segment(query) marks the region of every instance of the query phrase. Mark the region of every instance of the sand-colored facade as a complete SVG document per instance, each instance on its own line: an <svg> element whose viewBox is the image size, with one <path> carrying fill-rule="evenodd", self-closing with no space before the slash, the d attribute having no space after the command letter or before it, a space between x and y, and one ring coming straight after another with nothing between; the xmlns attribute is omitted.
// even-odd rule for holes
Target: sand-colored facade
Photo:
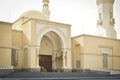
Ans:
<svg viewBox="0 0 120 80"><path fill-rule="evenodd" d="M112 39L115 38L115 34L107 36L108 37L102 37L86 35L82 35L74 37L71 38L71 25L67 24L50 21L49 18L50 13L48 4L50 0L43 0L43 10L42 12L31 10L26 12L21 15L21 17L14 22L12 23L4 22L0 22L0 69L6 69L27 70L42 71L40 70L51 72L51 71L62 70L67 70L88 69L101 69L120 70L120 62L119 64L120 58L120 51L119 53L120 47L120 40L116 39ZM101 24L99 24L99 28L100 26L107 30L109 34L115 32L111 26L109 31ZM113 3L109 2L109 0L106 0L105 5L107 1L110 5L104 7L111 7ZM103 21L108 26L109 18L105 19L108 21L107 23ZM105 16L104 12L100 14ZM101 1L97 0L102 5ZM114 26L114 24L111 25Z"/></svg>
<svg viewBox="0 0 120 80"><path fill-rule="evenodd" d="M12 34L11 23L0 22L0 63L2 68L5 68L3 67L7 68L11 68L11 56L10 58L11 54L11 49L12 41L11 43L12 37L12 36L11 32Z"/></svg>
<svg viewBox="0 0 120 80"><path fill-rule="evenodd" d="M48 21L36 19L30 18L28 19L24 17L21 17L21 18L11 25L10 23L6 23L5 26L2 22L1 25L1 36L3 39L1 39L1 55L0 57L6 60L3 61L1 60L0 66L3 66L0 68L4 68L5 67L4 64L10 67L7 68L13 67L16 69L33 69L40 70L41 66L40 65L40 55L47 55L52 57L51 61L51 69L71 69L71 44L70 25L66 24L59 23ZM9 50L3 49L7 46L8 45ZM61 55L61 59L57 60L56 59L60 57ZM6 39L7 37L7 40L3 40ZM8 58L8 59L5 58L9 57ZM8 64L9 61L9 66ZM7 42L5 41L9 41ZM6 43L10 43L8 44ZM6 31L7 30L9 31ZM6 44L3 44L4 43ZM6 55L3 55L4 54Z"/></svg>
<svg viewBox="0 0 120 80"><path fill-rule="evenodd" d="M120 45L120 40L107 38L103 37L100 37L88 35L82 35L74 37L72 39L72 67L76 69L78 64L77 63L78 60L80 62L80 66L77 68L88 69L114 69L112 70L116 69L119 70L120 68L120 62L119 64L120 56L120 51L119 53Z"/></svg>
<svg viewBox="0 0 120 80"><path fill-rule="evenodd" d="M120 51L119 53L120 47L120 40L116 39L107 38L88 35L82 35L71 38L70 35L70 25L53 22L46 21L33 19L29 19L27 22L23 22L22 26L20 27L23 27L19 30L12 29L13 25L10 23L1 22L0 25L1 26L0 31L1 38L0 39L1 43L0 48L0 67L1 69L5 68L18 69L35 69L40 70L40 65L39 63L40 57L38 56L43 55L48 55L52 56L52 60L51 65L52 65L52 69L74 69L72 70L81 69L105 69L120 70L120 62L119 64L120 58ZM62 39L63 36L65 42L63 42L61 44ZM20 23L21 19L24 19L22 18L18 20L18 24ZM67 33L67 35L65 31L63 30L66 29ZM42 34L41 41L40 38L39 38ZM60 57L60 56L62 56L61 60ZM57 31L58 29L58 32L55 31ZM67 45L62 45L65 44ZM64 48L62 47L65 46ZM44 32L44 36L43 34Z"/></svg>

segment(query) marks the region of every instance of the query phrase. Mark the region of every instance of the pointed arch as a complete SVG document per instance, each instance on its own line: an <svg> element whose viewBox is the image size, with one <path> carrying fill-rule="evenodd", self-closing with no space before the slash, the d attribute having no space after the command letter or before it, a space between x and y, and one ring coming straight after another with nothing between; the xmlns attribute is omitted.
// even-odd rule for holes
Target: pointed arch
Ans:
<svg viewBox="0 0 120 80"><path fill-rule="evenodd" d="M53 32L57 34L59 36L61 43L62 48L66 48L67 46L66 47L67 43L66 45L66 39L64 35L60 30L53 28L45 28L39 31L40 33L37 34L36 45L39 46L40 46L41 43L40 43L43 36L49 32Z"/></svg>

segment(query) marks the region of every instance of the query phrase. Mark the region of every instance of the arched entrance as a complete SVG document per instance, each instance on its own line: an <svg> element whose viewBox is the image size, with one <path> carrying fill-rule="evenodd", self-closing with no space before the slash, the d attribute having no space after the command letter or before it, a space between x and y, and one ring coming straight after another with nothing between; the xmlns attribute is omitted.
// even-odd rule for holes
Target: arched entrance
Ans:
<svg viewBox="0 0 120 80"><path fill-rule="evenodd" d="M53 31L49 31L47 32L41 37L40 41L40 45L39 58L39 65L42 69L42 71L45 71L50 72L54 70L57 70L63 68L63 51L64 45L67 45L65 44L64 44L66 41L64 41L65 42L63 44L63 40L61 38L58 33L57 33Z"/></svg>

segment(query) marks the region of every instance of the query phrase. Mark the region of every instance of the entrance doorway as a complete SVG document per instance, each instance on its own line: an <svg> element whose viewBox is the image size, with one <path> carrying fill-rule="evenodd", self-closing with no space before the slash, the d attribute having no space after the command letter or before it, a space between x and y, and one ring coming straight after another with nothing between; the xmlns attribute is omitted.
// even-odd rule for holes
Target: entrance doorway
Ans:
<svg viewBox="0 0 120 80"><path fill-rule="evenodd" d="M52 56L50 55L39 55L39 66L41 67L48 72L52 72Z"/></svg>

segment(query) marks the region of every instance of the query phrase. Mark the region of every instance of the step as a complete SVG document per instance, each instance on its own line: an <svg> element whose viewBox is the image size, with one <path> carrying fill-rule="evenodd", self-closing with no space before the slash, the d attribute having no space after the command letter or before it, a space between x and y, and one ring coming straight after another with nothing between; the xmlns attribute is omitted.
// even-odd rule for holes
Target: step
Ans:
<svg viewBox="0 0 120 80"><path fill-rule="evenodd" d="M79 77L118 77L119 76L120 78L120 74L116 75L110 75L109 73L96 71L92 71L78 72L29 72L21 71L23 72L18 72L10 71L12 72L8 71L9 72L5 71L1 71L0 72L3 75L0 74L0 77L3 78L70 78L74 77L72 78ZM2 72L4 72L3 74Z"/></svg>

